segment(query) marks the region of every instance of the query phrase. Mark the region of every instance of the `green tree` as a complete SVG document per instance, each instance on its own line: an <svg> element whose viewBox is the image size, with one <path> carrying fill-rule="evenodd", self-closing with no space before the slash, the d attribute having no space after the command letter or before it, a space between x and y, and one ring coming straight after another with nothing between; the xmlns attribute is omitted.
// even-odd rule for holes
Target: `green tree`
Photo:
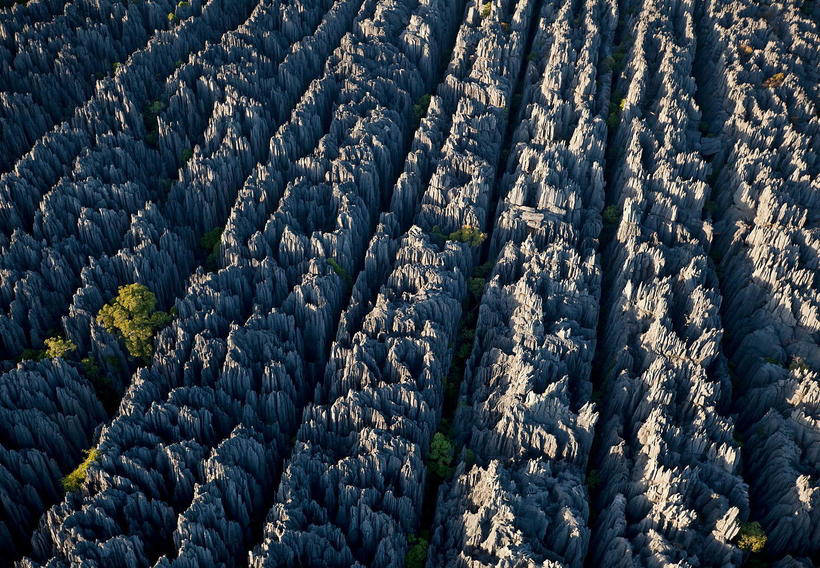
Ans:
<svg viewBox="0 0 820 568"><path fill-rule="evenodd" d="M118 334L124 341L130 355L135 358L146 360L150 358L153 352L152 340L156 330L167 324L172 319L166 312L156 311L156 297L148 288L140 284L131 284L119 288L117 297L103 307L98 314L97 321L106 328L109 332Z"/></svg>
<svg viewBox="0 0 820 568"><path fill-rule="evenodd" d="M743 550L755 553L762 551L767 541L767 537L761 526L758 522L749 522L745 523L741 523L741 526L737 542L738 547Z"/></svg>
<svg viewBox="0 0 820 568"><path fill-rule="evenodd" d="M615 205L610 205L604 209L602 217L605 223L610 225L614 225L619 222L621 217L621 213Z"/></svg>
<svg viewBox="0 0 820 568"><path fill-rule="evenodd" d="M478 302L480 299L486 284L486 280L484 278L472 277L468 280L468 288L470 292Z"/></svg>
<svg viewBox="0 0 820 568"><path fill-rule="evenodd" d="M428 458L428 468L437 476L442 479L448 477L451 470L450 466L454 456L454 448L452 443L442 432L437 432L434 436L432 441Z"/></svg>
<svg viewBox="0 0 820 568"><path fill-rule="evenodd" d="M339 264L334 258L328 258L327 262L331 267L335 273L345 280L348 284L352 285L353 281L352 278L346 269Z"/></svg>
<svg viewBox="0 0 820 568"><path fill-rule="evenodd" d="M420 121L426 114L432 97L428 94L424 94L419 98L417 103L413 105L413 109L414 115L417 121Z"/></svg>
<svg viewBox="0 0 820 568"><path fill-rule="evenodd" d="M86 479L88 470L90 466L97 458L99 453L97 448L93 448L85 451L86 457L77 468L61 480L62 486L66 492L70 492L78 490L81 486L83 481Z"/></svg>
<svg viewBox="0 0 820 568"><path fill-rule="evenodd" d="M46 348L45 353L48 358L63 358L70 353L76 350L77 346L69 340L58 337L51 338L47 338L45 341Z"/></svg>
<svg viewBox="0 0 820 568"><path fill-rule="evenodd" d="M426 539L410 535L408 538L408 544L410 544L405 560L405 568L422 568L425 566L427 558L428 543Z"/></svg>
<svg viewBox="0 0 820 568"><path fill-rule="evenodd" d="M486 234L480 231L481 230L477 227L469 225L465 225L458 230L449 234L448 239L451 240L467 243L473 246L478 246L485 240Z"/></svg>

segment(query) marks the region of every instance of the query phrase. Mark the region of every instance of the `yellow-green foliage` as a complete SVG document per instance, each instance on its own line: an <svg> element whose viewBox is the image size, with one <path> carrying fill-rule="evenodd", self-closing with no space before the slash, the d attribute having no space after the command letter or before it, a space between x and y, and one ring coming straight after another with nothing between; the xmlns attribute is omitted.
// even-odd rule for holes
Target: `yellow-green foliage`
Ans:
<svg viewBox="0 0 820 568"><path fill-rule="evenodd" d="M490 2L485 2L481 7L481 9L480 14L482 18L486 18L490 16L492 8L492 3Z"/></svg>
<svg viewBox="0 0 820 568"><path fill-rule="evenodd" d="M783 72L779 72L770 77L763 82L763 86L769 88L775 88L780 87L783 83L785 79L785 75Z"/></svg>
<svg viewBox="0 0 820 568"><path fill-rule="evenodd" d="M746 523L741 523L741 526L737 542L738 547L743 550L755 553L762 551L766 543L767 538L761 526L758 522L750 522Z"/></svg>
<svg viewBox="0 0 820 568"><path fill-rule="evenodd" d="M66 492L71 492L79 489L86 478L89 467L97 458L99 453L97 448L93 448L85 451L86 457L80 465L73 471L61 480L62 486Z"/></svg>
<svg viewBox="0 0 820 568"><path fill-rule="evenodd" d="M480 231L481 230L477 227L469 225L465 225L458 230L451 233L448 237L449 240L457 241L467 243L473 246L478 246L485 240L486 234Z"/></svg>
<svg viewBox="0 0 820 568"><path fill-rule="evenodd" d="M145 360L149 358L153 352L152 342L155 331L169 322L171 318L166 312L156 311L156 297L148 288L140 284L131 284L119 288L117 297L103 307L98 314L97 321L110 332L115 333L122 337L131 356Z"/></svg>
<svg viewBox="0 0 820 568"><path fill-rule="evenodd" d="M69 340L58 337L45 339L46 351L46 356L50 358L61 358L76 350L77 346Z"/></svg>

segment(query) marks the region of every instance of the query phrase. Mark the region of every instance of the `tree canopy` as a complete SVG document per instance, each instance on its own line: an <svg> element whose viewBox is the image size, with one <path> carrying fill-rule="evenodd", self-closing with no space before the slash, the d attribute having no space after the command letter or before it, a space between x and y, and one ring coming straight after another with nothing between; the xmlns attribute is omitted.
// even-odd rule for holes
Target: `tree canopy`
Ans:
<svg viewBox="0 0 820 568"><path fill-rule="evenodd" d="M129 353L132 357L145 360L151 357L153 350L153 337L156 330L167 324L172 319L167 313L156 310L156 297L148 288L140 284L132 284L118 288L117 296L100 310L96 320L110 332L118 334L124 341Z"/></svg>

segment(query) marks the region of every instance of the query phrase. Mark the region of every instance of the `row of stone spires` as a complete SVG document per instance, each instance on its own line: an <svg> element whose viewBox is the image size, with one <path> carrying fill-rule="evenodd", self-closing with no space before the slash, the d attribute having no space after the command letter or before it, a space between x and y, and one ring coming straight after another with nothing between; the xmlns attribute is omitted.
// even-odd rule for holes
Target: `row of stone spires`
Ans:
<svg viewBox="0 0 820 568"><path fill-rule="evenodd" d="M740 454L729 409L731 387L721 344L720 294L715 270L708 256L713 230L710 221L701 218L709 193L709 165L702 156L703 146L698 128L701 112L694 98L697 88L693 77L697 44L693 1L648 0L623 3L621 17L624 32L625 66L612 98L621 116L612 144L608 199L615 209L609 216L616 224L611 241L604 246L604 315L598 350L603 398L592 467L600 472L600 485L592 504L597 513L587 562L600 567L740 566L744 556L733 542L748 514L747 488L739 474Z"/></svg>
<svg viewBox="0 0 820 568"><path fill-rule="evenodd" d="M0 97L0 148L0 173L4 173L50 129L67 118L94 93L97 80L115 71L114 62L125 62L132 53L143 48L156 31L173 25L166 14L175 10L175 0L154 0L134 3L105 0L74 0L64 3L55 12L56 3L31 2L30 8L9 14L0 23L0 84L4 85ZM195 0L192 11L200 7L203 0Z"/></svg>
<svg viewBox="0 0 820 568"><path fill-rule="evenodd" d="M265 512L277 468L290 449L290 435L301 418L301 407L333 334L348 284L341 275L359 265L386 191L403 161L403 143L413 131L412 103L432 82L430 58L444 41L444 31L458 22L459 13L439 2L425 3L411 10L402 3L355 2L350 0L322 6L327 12L313 38L303 42L313 53L310 63L327 68L322 78L312 82L291 117L270 142L270 159L247 178L229 214L222 270L194 275L186 295L177 302L178 320L160 336L151 368L139 370L112 424L102 434L99 460L91 468L86 486L49 512L34 539L34 555L22 565L41 563L54 566L83 561L135 566L177 564L181 566L240 562L253 534L252 520ZM147 238L166 230L156 215L146 216L139 233ZM248 235L236 263L229 254L231 234ZM274 26L264 20L254 22L255 13L244 32L262 34ZM355 24L329 59L321 51L348 30ZM153 254L150 247L133 246L128 257ZM206 205L180 201L179 215ZM261 19L278 5L257 8ZM246 209L248 194L255 194L255 209ZM95 350L102 332L92 324ZM158 248L169 245L161 236L153 241ZM261 249L267 253L261 260L252 256ZM336 258L340 275L327 260ZM313 68L302 63L303 77ZM267 207L261 221L255 214ZM302 13L316 8L302 5Z"/></svg>
<svg viewBox="0 0 820 568"><path fill-rule="evenodd" d="M533 1L495 2L484 15L478 2L469 2L444 79L433 96L392 194L390 211L382 216L339 328L325 372L304 412L294 449L287 463L264 529L264 542L251 553L251 566L404 566L409 535L419 530L425 483L430 483L424 462L441 417L445 381L459 327L467 281L478 258L478 250L470 244L442 237L463 227L485 228L514 84L520 68L531 20L537 17Z"/></svg>
<svg viewBox="0 0 820 568"><path fill-rule="evenodd" d="M55 326L77 286L80 270L87 258L100 247L100 230L110 226L110 218L118 219L123 234L128 226L128 213L142 207L156 159L138 163L140 153L145 154L146 145L118 110L140 107L150 89L148 70L174 69L167 57L180 56L218 36L237 16L228 14L230 4L223 0L207 5L200 16L180 23L178 39L171 31L154 37L145 50L134 55L113 79L105 80L95 95L74 117L73 122L60 125L66 137L43 137L40 148L22 160L26 165L0 179L1 188L30 188L32 205L45 195L31 231L24 230L21 215L15 217L21 224L1 223L3 229L14 230L9 247L3 249L0 261L3 267L2 290L4 313L0 318L3 354L14 357L28 342L25 337L38 337L37 344ZM6 509L9 518L0 519L14 537L7 550L24 550L35 520L58 495L54 490L42 491L42 487L59 487L60 474L72 469L80 461L78 452L71 445L48 452L49 466L36 475L29 474L21 460L16 467L8 466L0 485L5 489L32 482L24 492L10 491ZM24 367L28 372L42 374L41 380L55 385L52 375L61 375L61 381L81 381L71 388L94 392L89 381L63 366L49 367L52 363L44 362L39 367ZM122 393L122 373L112 369L117 366L127 369L127 360L114 339L108 336L112 344L106 355L116 390ZM36 381L32 380L32 393L22 393L19 400L21 413L38 409ZM18 194L2 204L4 211L22 211L26 209ZM84 422L88 442L104 416L88 411L96 420ZM28 383L13 372L3 377L26 391ZM90 146L82 155L70 144L59 147L62 140ZM47 414L41 418L63 427L65 422ZM121 235L109 239L115 251L120 245ZM38 163L35 156L49 156L53 163ZM52 190L36 189L48 187L57 176L62 179ZM97 133L108 132L92 145ZM105 300L117 291L115 284ZM65 435L55 431L56 441ZM31 183L14 185L24 179Z"/></svg>
<svg viewBox="0 0 820 568"><path fill-rule="evenodd" d="M65 315L72 296L81 284L81 273L103 255L116 253L123 245L133 216L153 202L160 205L169 199L170 178L179 176L179 169L189 159L181 154L203 138L206 123L213 120L213 98L202 97L202 108L191 103L202 123L198 130L171 117L185 112L176 99L184 99L188 84L214 84L220 72L225 75L225 47L217 41L227 31L245 20L253 7L253 1L210 0L201 10L180 21L174 29L157 32L144 48L131 55L114 76L98 82L94 95L74 112L73 116L49 130L0 182L0 265L8 276L0 284L0 356L12 360L26 347L39 347ZM157 145L149 144L148 106L164 100L169 102L168 108L157 110Z"/></svg>
<svg viewBox="0 0 820 568"><path fill-rule="evenodd" d="M809 14L794 3L778 1L765 4L741 0L730 3L707 2L699 30L704 39L703 72L709 80L704 95L710 128L722 151L715 157L715 167L721 167L715 183L715 251L724 299L723 320L727 332L724 342L730 361L746 480L749 485L751 517L760 522L767 537L765 552L772 559L783 555L816 556L820 551L820 314L820 234L820 161L817 156L820 122L817 105L820 80L820 55L817 22L820 8L806 4Z"/></svg>
<svg viewBox="0 0 820 568"><path fill-rule="evenodd" d="M78 345L83 353L91 352L120 393L127 387L129 362L116 338L97 325L93 318L105 300L116 294L117 287L138 280L156 291L165 305L184 282L197 257L198 236L206 225L180 213L187 197L184 184L176 183L165 203L166 217L155 204L150 204L133 216L131 227L123 241L124 247L113 257L101 257L83 274L84 282L64 323L68 337ZM193 58L189 65L198 71L190 77L195 81L206 79L221 93L231 92L243 84L249 89L265 73L274 77L280 72L289 78L298 67L302 75L302 88L307 88L313 78L321 72L324 60L350 26L358 7L348 1L324 19L326 6L312 5L307 8L293 5L285 9L278 3L257 9L242 26L224 37L222 43L211 45ZM241 186L245 177L239 179L234 161L242 163L247 173L255 161L248 144L238 144L243 151L232 156L230 149L235 146L235 137L227 137L224 146L214 134L206 138L215 149L209 155L196 157L232 174L235 188ZM219 95L218 107L223 109L208 122L237 123L251 99ZM229 181L223 177L216 186L223 191L211 191L212 201L198 205L201 214L226 219L225 200L232 200ZM61 472L71 469L78 461L72 452L54 453L55 463L49 473L55 484ZM15 494L20 500L19 506L28 507L33 503L32 513L40 513L51 498L38 501L28 494ZM176 74L170 84L170 93L185 90L185 82ZM277 61L285 70L277 69L264 50L270 46L272 54L280 54L285 61ZM287 29L276 42L268 39L271 30ZM268 104L277 106L277 113L285 113L281 97ZM290 37L296 46L292 51L280 45ZM259 89L256 96L259 101L268 101L268 93ZM245 64L242 76L236 72L237 61ZM190 184L202 187L205 182L194 183L196 176L190 175ZM222 10L223 6L217 1L212 9ZM179 222L169 223L164 219L171 217ZM287 91L292 80L280 90ZM294 93L293 104L300 97ZM225 133L215 128L221 137Z"/></svg>
<svg viewBox="0 0 820 568"><path fill-rule="evenodd" d="M603 1L544 2L522 90L522 116L513 135L510 162L502 181L497 219L491 240L491 258L498 256L482 298L471 357L467 361L461 400L454 420L458 439L472 454L475 464L461 461L451 482L440 490L428 567L582 567L590 537L586 467L597 414L590 400L592 388L589 380L594 352L601 274L596 255L604 197L605 112L608 106L611 71L597 72L611 45L618 10L614 3Z"/></svg>

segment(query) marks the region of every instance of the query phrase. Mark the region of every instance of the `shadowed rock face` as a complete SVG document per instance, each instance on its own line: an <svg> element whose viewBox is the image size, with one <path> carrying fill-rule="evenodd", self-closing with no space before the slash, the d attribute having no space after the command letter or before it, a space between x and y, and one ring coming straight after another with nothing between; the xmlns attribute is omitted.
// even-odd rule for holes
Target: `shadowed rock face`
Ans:
<svg viewBox="0 0 820 568"><path fill-rule="evenodd" d="M810 567L820 552L820 295L818 291L818 8L811 3L639 0L238 0L144 1L33 0L0 8L0 565L64 567L365 567L731 567L763 561L780 568ZM95 317L121 286L137 282L149 288L173 321L153 337L153 356L139 361ZM752 557L738 545L743 525L758 521L766 536L766 546ZM41 357L44 341L58 336L74 344L62 358ZM453 450L443 466L432 440L438 431ZM80 489L60 480L73 471Z"/></svg>

